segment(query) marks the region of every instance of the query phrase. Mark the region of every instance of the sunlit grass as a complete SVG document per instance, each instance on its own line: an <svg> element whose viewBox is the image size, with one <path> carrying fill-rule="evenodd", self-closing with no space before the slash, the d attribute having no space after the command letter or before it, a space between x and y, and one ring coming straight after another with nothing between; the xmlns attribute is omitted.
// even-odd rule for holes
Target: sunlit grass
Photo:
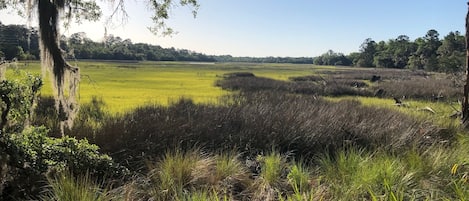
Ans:
<svg viewBox="0 0 469 201"><path fill-rule="evenodd" d="M217 104L220 97L231 93L214 86L215 81L221 78L223 74L233 72L251 72L258 76L267 77L282 80L286 80L290 77L308 75L312 74L315 70L328 69L333 69L333 67L327 67L310 65L288 64L262 64L240 63L214 63L216 64L202 63L170 62L122 62L100 61L81 61L71 63L80 67L81 71L81 77L79 103L85 103L90 102L93 97L102 98L106 105L106 110L112 113L120 113L128 111L145 104L155 104L166 105L182 97L190 98L196 103L210 103ZM23 70L36 74L41 74L40 63L38 62L17 63L17 68ZM44 96L52 96L51 84L49 78L44 79L44 86L40 93ZM14 77L14 71L11 67L7 72L7 77Z"/></svg>

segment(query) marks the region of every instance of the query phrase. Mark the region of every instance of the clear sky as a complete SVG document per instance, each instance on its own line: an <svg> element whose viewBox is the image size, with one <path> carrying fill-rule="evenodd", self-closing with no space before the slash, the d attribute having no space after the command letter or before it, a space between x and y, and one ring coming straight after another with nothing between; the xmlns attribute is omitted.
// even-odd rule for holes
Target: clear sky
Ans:
<svg viewBox="0 0 469 201"><path fill-rule="evenodd" d="M164 47L172 47L192 50L206 54L242 56L317 56L331 49L337 52L348 53L358 51L360 45L367 37L378 41L392 39L400 35L407 35L413 40L418 37L423 37L430 28L438 31L441 38L451 31L459 31L464 33L465 17L467 10L466 0L289 0L199 0L201 6L195 19L188 8L178 7L173 10L168 25L179 32L171 37L156 37L146 28L152 25L151 12L144 0L127 0L126 4L129 16L127 23L122 26L108 27L108 32L125 39L129 38L134 42L142 42L160 45ZM64 31L65 36L78 32L86 32L88 37L94 40L101 40L104 35L104 19L99 22L91 23L73 24L69 30ZM17 23L26 23L25 19L20 18L4 9L0 14L0 21L5 24ZM105 16L109 14L111 9L110 5L102 4L102 9Z"/></svg>

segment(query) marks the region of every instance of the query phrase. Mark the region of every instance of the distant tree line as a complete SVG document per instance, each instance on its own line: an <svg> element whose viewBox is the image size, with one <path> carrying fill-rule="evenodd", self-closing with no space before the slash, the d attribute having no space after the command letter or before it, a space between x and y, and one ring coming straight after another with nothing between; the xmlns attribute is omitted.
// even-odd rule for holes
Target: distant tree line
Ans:
<svg viewBox="0 0 469 201"><path fill-rule="evenodd" d="M354 52L347 55L330 50L317 57L234 57L230 55L223 55L219 56L207 55L184 49L164 48L160 46L141 43L134 43L129 39L123 39L112 34L105 36L101 42L92 41L84 32L75 33L68 37L62 36L60 45L69 59L125 60L173 61L227 62L274 63L288 63L326 65L337 65L346 66L419 69L449 72L462 71L465 61L465 37L458 32L451 32L442 39L439 38L439 33L432 29L424 36L411 41L407 35L401 35L394 39L377 42L369 38L362 43L358 52ZM0 21L0 57L8 59L16 58L20 60L30 60L39 59L38 31L34 28L29 28L23 25L3 25Z"/></svg>
<svg viewBox="0 0 469 201"><path fill-rule="evenodd" d="M33 60L39 58L39 54L38 33L37 29L32 28L30 29L23 25L3 25L0 21L0 58L5 58L9 60L16 58L22 60Z"/></svg>
<svg viewBox="0 0 469 201"><path fill-rule="evenodd" d="M139 60L162 61L195 61L214 62L215 60L211 57L204 54L183 49L167 48L163 48L158 45L153 45L142 43L134 43L129 39L123 39L118 36L109 35L104 37L103 42L95 42L88 38L84 32L73 33L69 38L62 37L61 41L62 49L68 51L68 56L73 58L80 59L116 60Z"/></svg>
<svg viewBox="0 0 469 201"><path fill-rule="evenodd" d="M304 57L297 58L293 57L265 57L261 58L255 57L234 57L230 55L217 56L207 55L184 49L166 48L157 45L153 45L142 43L134 43L129 39L123 39L118 36L110 35L104 36L102 42L96 42L87 37L86 32L73 33L70 37L62 36L60 39L61 48L64 50L68 59L86 59L109 60L138 60L161 61L189 61L212 62L241 62L264 63L296 63L309 64L313 63L313 59ZM23 25L3 25L0 21L0 57L10 60L14 58L21 60L30 60L39 59L38 31L34 28L29 28Z"/></svg>
<svg viewBox="0 0 469 201"><path fill-rule="evenodd" d="M437 31L432 29L428 31L426 35L411 41L407 35L401 35L396 38L385 41L376 42L370 38L366 39L362 44L359 51L346 55L330 50L320 56L314 58L314 64L319 65L342 65L347 66L370 67L420 69L431 71L453 72L458 71L462 71L465 64L465 37L458 32L450 32L441 40Z"/></svg>

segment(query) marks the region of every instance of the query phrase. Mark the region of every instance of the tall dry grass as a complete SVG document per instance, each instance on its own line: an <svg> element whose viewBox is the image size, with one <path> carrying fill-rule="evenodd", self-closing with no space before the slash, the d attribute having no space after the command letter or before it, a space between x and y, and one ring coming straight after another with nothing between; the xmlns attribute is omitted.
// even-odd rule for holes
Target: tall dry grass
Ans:
<svg viewBox="0 0 469 201"><path fill-rule="evenodd" d="M158 106L144 106L122 116L109 118L93 133L78 128L72 131L78 138L87 138L92 142L98 144L104 152L110 154L116 160L135 169L145 167L142 163L145 158L159 156L167 150L173 148L188 149L196 145L210 151L220 151L236 149L242 152L246 156L253 156L276 147L280 153L292 152L296 156L310 157L325 152L333 152L338 149L351 145L368 149L383 149L391 151L401 151L413 146L422 146L436 142L446 140L453 135L444 135L451 130L442 129L430 123L415 119L393 110L387 109L363 106L357 101L351 101L329 102L313 96L295 95L280 93L249 93L232 98L232 102L224 105L197 105L186 99L181 100L175 104L168 107Z"/></svg>

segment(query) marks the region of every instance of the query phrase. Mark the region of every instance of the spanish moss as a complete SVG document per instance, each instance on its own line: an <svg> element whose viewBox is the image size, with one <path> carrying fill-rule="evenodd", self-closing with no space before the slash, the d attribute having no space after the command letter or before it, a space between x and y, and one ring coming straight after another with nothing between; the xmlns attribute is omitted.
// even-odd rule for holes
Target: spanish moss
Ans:
<svg viewBox="0 0 469 201"><path fill-rule="evenodd" d="M55 104L61 120L61 130L63 135L65 127L72 127L74 119L78 110L77 97L80 77L79 68L71 65L66 62L63 56L63 50L60 49L59 42L59 17L60 11L64 9L65 3L63 0L52 1L48 0L38 0L39 25L41 58L43 74L50 73L52 78L52 85L56 104Z"/></svg>

